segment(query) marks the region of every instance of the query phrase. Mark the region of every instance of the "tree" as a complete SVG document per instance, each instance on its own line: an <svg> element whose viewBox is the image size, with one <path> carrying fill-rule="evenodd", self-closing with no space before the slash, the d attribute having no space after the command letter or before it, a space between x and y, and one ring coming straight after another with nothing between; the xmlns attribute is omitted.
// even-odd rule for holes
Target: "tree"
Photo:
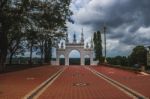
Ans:
<svg viewBox="0 0 150 99"><path fill-rule="evenodd" d="M43 51L44 53L44 61L47 63L49 63L51 58L52 53L51 52L52 47L56 40L59 40L60 38L65 36L65 34L64 34L66 30L66 20L70 18L68 17L72 14L70 10L69 9L70 0L60 0L60 2L55 0L51 0L54 2L52 3L53 2L46 3L45 8L44 6L43 13L44 11L43 15L39 16L39 19L37 16L37 20L40 20L39 24L38 22L38 27L42 28L43 29L42 32L43 30L43 35L41 39L44 39L42 40L38 40L42 43L40 43L41 51L41 55L42 53L41 58L43 55ZM42 35L42 33L39 34Z"/></svg>
<svg viewBox="0 0 150 99"><path fill-rule="evenodd" d="M39 49L40 49L38 53L41 55L41 59L40 63L43 64L43 60L44 52L44 46L45 36L41 33L39 33L38 36L37 41L38 39L37 43L39 47Z"/></svg>
<svg viewBox="0 0 150 99"><path fill-rule="evenodd" d="M0 3L0 26L1 24L0 29L0 41L1 39L0 44L0 71L4 71L5 67L5 63L8 49L8 33L10 33L10 32L14 26L15 23L15 25L21 23L22 23L22 19L23 19L26 17L22 15L26 12L27 6L29 2L29 0L20 0L20 2L19 2L16 0L1 0Z"/></svg>
<svg viewBox="0 0 150 99"><path fill-rule="evenodd" d="M14 26L20 27L20 30L24 29L23 32L25 33L29 31L34 31L34 32L30 32L31 34L31 35L26 36L25 38L27 41L27 38L33 38L28 36L32 36L32 34L32 33L36 32L35 35L37 35L38 31L37 29L39 28L43 28L43 30L48 31L47 33L47 37L45 38L51 38L51 41L53 41L55 37L56 40L57 38L57 33L59 34L63 34L62 31L64 31L66 27L66 20L69 19L70 15L72 14L70 10L69 11L69 7L71 0L28 0L1 0L0 3L0 69L3 67L6 60L7 53L8 47L8 34L12 29L13 31ZM31 50L33 46L31 46L30 51L32 57L32 52ZM12 32L12 38L15 34L15 32ZM27 42L29 43L33 44L33 42ZM34 37L34 39L38 39L36 38ZM9 40L11 38L10 36ZM50 40L48 40L49 41L50 43Z"/></svg>
<svg viewBox="0 0 150 99"><path fill-rule="evenodd" d="M130 56L132 66L133 65L135 64L146 65L147 55L147 51L145 47L143 46L136 46L133 50Z"/></svg>
<svg viewBox="0 0 150 99"><path fill-rule="evenodd" d="M116 65L124 66L128 66L128 58L124 56L117 56L115 57L108 57L107 60L109 64Z"/></svg>
<svg viewBox="0 0 150 99"><path fill-rule="evenodd" d="M44 47L45 47L44 51L46 54L44 56L44 61L45 63L49 63L51 59L52 55L52 41L50 37L49 39L45 41Z"/></svg>
<svg viewBox="0 0 150 99"><path fill-rule="evenodd" d="M12 62L13 55L17 52L23 48L22 44L23 46L22 42L24 34L22 33L21 33L20 29L14 28L11 32L10 30L10 34L9 32L7 38L8 36L8 49L9 55L8 53L9 57L9 64L13 63Z"/></svg>
<svg viewBox="0 0 150 99"><path fill-rule="evenodd" d="M93 42L94 40L94 47L95 55L95 59L99 61L100 62L98 63L103 62L104 58L103 60L102 53L102 46L101 33L102 32L98 31L94 33Z"/></svg>
<svg viewBox="0 0 150 99"><path fill-rule="evenodd" d="M34 48L37 43L36 40L37 42L37 35L36 31L35 31L32 29L30 30L26 33L28 35L26 37L28 42L28 46L30 51L29 63L32 64L32 58L33 50L33 46Z"/></svg>
<svg viewBox="0 0 150 99"><path fill-rule="evenodd" d="M150 46L148 46L148 50L150 50Z"/></svg>

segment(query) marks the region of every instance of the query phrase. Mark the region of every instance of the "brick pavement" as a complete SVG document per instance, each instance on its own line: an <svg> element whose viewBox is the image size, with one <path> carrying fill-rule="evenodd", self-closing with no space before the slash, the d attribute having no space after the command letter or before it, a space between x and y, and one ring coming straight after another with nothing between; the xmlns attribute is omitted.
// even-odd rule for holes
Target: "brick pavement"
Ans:
<svg viewBox="0 0 150 99"><path fill-rule="evenodd" d="M98 77L88 70L83 67L75 66L70 66L72 67L68 67L60 76L60 77L56 79L52 85L51 85L43 92L39 98L40 99L127 99L131 98L124 93L118 89L102 79Z"/></svg>
<svg viewBox="0 0 150 99"><path fill-rule="evenodd" d="M98 77L91 72L82 67L78 66L70 66L58 77L54 83L47 88L40 96L39 98L42 99L126 99L131 98L118 89L102 79ZM25 95L35 88L61 68L60 66L43 66L45 67L40 67L14 72L3 74L0 75L0 99L20 99ZM150 97L150 78L149 74L148 76L133 72L120 69L101 66L99 67L91 67L100 72L115 80L116 80L129 87L135 90L148 97Z"/></svg>
<svg viewBox="0 0 150 99"><path fill-rule="evenodd" d="M21 98L32 90L48 78L61 68L60 66L44 66L42 67L38 67L24 70L15 72L12 72L4 74L0 74L0 99L21 99Z"/></svg>
<svg viewBox="0 0 150 99"><path fill-rule="evenodd" d="M116 68L114 68L103 66L96 66L98 67L94 66L96 67L91 67L93 68L101 73L106 75L111 78L129 87L130 88L131 88L146 96L147 97L149 97L150 99L150 75L145 75L138 73L130 71L120 69Z"/></svg>

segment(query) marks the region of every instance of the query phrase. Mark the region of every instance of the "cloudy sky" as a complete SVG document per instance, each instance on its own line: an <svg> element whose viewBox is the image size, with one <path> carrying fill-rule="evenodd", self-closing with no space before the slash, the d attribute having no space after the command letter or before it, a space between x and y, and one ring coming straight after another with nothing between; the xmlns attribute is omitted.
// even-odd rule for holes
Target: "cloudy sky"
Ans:
<svg viewBox="0 0 150 99"><path fill-rule="evenodd" d="M107 27L107 56L111 56L124 55L126 56L130 54L133 47L137 45L142 45L146 46L150 45L150 0L72 0L70 7L74 14L72 18L75 22L74 24L68 23L67 22L69 37L70 41L72 38L73 33L76 33L79 41L80 37L81 30L83 27L85 38L85 42L89 42L94 31L101 30L101 32L105 23Z"/></svg>

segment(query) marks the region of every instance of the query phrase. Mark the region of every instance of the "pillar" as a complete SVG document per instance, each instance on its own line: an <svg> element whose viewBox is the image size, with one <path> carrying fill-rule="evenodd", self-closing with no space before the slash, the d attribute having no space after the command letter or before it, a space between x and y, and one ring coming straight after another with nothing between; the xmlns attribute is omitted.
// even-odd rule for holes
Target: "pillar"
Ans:
<svg viewBox="0 0 150 99"><path fill-rule="evenodd" d="M68 66L69 66L69 57L67 53L65 56L65 65Z"/></svg>
<svg viewBox="0 0 150 99"><path fill-rule="evenodd" d="M85 65L85 61L83 52L80 52L80 59L81 57L80 61L81 65Z"/></svg>

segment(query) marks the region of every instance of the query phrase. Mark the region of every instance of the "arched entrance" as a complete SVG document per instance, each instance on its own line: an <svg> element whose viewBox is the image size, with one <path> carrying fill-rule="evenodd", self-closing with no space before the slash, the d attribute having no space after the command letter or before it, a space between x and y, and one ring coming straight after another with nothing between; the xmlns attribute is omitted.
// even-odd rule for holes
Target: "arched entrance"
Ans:
<svg viewBox="0 0 150 99"><path fill-rule="evenodd" d="M93 55L92 55L94 52L94 50L92 46L90 47L88 47L84 48L84 44L83 33L81 33L81 38L80 42L77 42L76 40L76 36L74 33L73 37L73 41L71 44L66 37L66 39L65 46L64 43L61 43L61 46L55 46L57 47L56 50L56 65L59 65L59 57L60 55L64 55L65 59L65 64L66 66L73 65L83 65L81 66L85 65L85 58L84 60L85 55L89 55L90 59L90 65L93 64ZM92 41L91 44L93 43ZM74 54L71 53L73 52ZM87 64L89 64L88 62ZM73 60L75 61L72 61Z"/></svg>
<svg viewBox="0 0 150 99"><path fill-rule="evenodd" d="M85 64L84 62L85 65L90 65L90 57L91 56L87 55L85 56L84 57L85 62L84 60Z"/></svg>
<svg viewBox="0 0 150 99"><path fill-rule="evenodd" d="M65 65L65 56L64 55L60 55L59 58L59 64L61 65Z"/></svg>
<svg viewBox="0 0 150 99"><path fill-rule="evenodd" d="M69 54L68 58L69 56L69 65L80 65L81 63L81 56L79 51L77 50L72 50Z"/></svg>

